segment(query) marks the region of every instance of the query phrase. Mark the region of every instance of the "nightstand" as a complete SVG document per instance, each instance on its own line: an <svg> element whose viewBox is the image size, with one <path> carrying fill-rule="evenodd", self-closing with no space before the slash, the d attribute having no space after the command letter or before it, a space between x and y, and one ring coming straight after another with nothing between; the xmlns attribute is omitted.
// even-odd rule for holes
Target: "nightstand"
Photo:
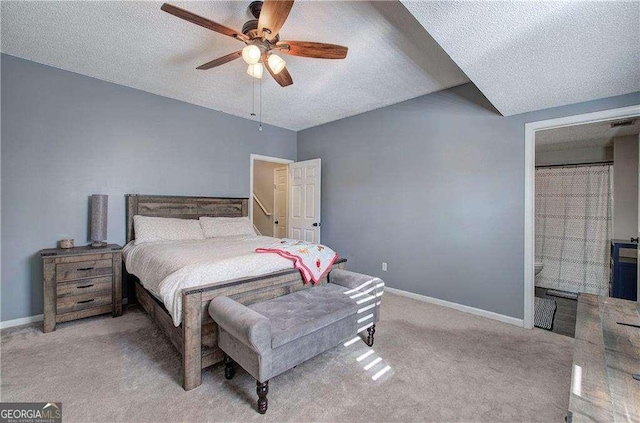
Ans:
<svg viewBox="0 0 640 423"><path fill-rule="evenodd" d="M110 313L115 317L122 315L122 246L115 244L110 244L104 247L95 248L90 246L86 246L69 249L54 248L41 250L40 254L43 260L44 320L43 331L46 333L55 330L55 324L101 314Z"/></svg>

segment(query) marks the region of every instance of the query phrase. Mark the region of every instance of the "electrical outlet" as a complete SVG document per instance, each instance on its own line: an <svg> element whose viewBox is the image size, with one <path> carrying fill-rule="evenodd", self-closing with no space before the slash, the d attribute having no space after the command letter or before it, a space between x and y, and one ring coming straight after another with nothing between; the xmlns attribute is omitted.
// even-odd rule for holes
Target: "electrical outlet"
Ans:
<svg viewBox="0 0 640 423"><path fill-rule="evenodd" d="M382 262L382 271L385 271L386 273L387 269L387 264L386 262Z"/></svg>

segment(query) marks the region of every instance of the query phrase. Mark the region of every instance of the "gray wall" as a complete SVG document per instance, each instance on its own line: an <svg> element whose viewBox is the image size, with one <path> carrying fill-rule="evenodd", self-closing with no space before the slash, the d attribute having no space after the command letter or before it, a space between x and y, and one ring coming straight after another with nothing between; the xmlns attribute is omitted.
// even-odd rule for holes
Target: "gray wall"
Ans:
<svg viewBox="0 0 640 423"><path fill-rule="evenodd" d="M626 240L637 236L638 228L638 176L639 154L639 143L637 135L622 136L614 139L614 238Z"/></svg>
<svg viewBox="0 0 640 423"><path fill-rule="evenodd" d="M501 117L472 83L302 131L298 133L298 160L322 158L322 240L349 260L348 268L382 277L392 287L519 318L523 317L524 145L524 123L640 103L640 93L509 117ZM381 272L381 261L388 261L388 272Z"/></svg>
<svg viewBox="0 0 640 423"><path fill-rule="evenodd" d="M569 164L590 163L610 161L613 161L613 147L595 147L593 148L572 149L549 151L536 151L535 158L535 162L536 166L543 166Z"/></svg>
<svg viewBox="0 0 640 423"><path fill-rule="evenodd" d="M37 253L40 249L54 246L60 238L75 238L77 246L87 244L88 198L92 193L109 194L109 242L125 242L125 225L124 194L132 193L249 197L249 161L251 153L296 159L296 132L268 126L258 133L257 123L211 110L8 56L1 55L2 120L1 185L2 217L2 255L1 320L8 320L42 313L41 265Z"/></svg>

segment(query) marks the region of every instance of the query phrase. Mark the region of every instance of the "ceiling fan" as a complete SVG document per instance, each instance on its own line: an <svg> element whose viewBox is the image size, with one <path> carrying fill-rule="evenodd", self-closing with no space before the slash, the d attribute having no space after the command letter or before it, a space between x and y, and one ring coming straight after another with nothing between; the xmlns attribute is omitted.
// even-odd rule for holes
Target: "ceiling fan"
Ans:
<svg viewBox="0 0 640 423"><path fill-rule="evenodd" d="M286 62L275 52L296 56L313 58L334 59L344 59L347 54L348 48L340 45L303 41L280 41L279 32L286 20L293 5L294 0L267 0L250 2L249 10L256 19L250 20L243 25L242 33L175 6L166 3L162 5L161 10L203 27L238 40L246 44L244 48L213 60L196 68L200 70L207 70L227 63L241 57L249 65L247 73L256 78L262 78L265 67L270 75L283 87L293 84L292 78L286 67Z"/></svg>

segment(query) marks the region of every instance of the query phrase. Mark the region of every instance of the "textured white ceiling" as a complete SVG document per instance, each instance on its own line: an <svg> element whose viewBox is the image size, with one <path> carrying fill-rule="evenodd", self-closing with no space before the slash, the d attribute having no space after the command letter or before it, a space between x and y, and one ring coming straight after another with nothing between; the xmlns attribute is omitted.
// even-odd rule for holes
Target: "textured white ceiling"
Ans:
<svg viewBox="0 0 640 423"><path fill-rule="evenodd" d="M613 138L628 135L636 135L640 133L640 117L637 117L633 125L621 127L611 128L611 123L617 120L606 121L565 127L546 130L536 132L536 151L551 151L597 147L609 147L613 146Z"/></svg>
<svg viewBox="0 0 640 423"><path fill-rule="evenodd" d="M419 1L401 0L407 8L501 113L508 115L640 91L640 5L638 1L475 1Z"/></svg>
<svg viewBox="0 0 640 423"><path fill-rule="evenodd" d="M246 74L246 64L240 59L209 71L196 71L197 66L243 47L242 43L179 19L160 10L161 2L78 1L60 2L1 1L1 48L2 52L78 73L248 118L251 111L251 77ZM294 81L292 86L283 89L267 75L263 82L263 121L286 128L298 130L346 117L468 82L466 77L400 2L296 2L281 32L281 39L315 41L347 45L349 49L347 60L326 60L302 58L283 55ZM171 3L238 30L251 17L247 11L249 0L233 2L179 2Z"/></svg>

